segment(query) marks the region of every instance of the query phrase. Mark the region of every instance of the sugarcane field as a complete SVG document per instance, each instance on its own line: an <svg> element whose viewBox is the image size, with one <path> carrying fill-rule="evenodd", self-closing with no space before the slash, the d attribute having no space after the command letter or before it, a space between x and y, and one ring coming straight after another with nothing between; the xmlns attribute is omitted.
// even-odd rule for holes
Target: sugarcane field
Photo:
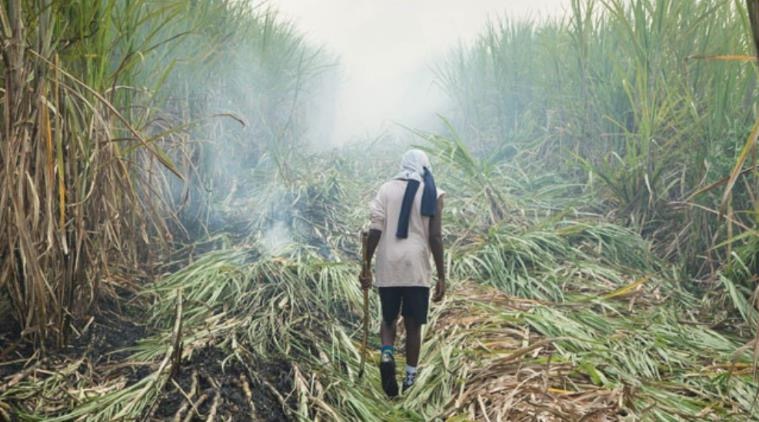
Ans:
<svg viewBox="0 0 759 422"><path fill-rule="evenodd" d="M0 421L487 421L759 421L759 0L0 0Z"/></svg>

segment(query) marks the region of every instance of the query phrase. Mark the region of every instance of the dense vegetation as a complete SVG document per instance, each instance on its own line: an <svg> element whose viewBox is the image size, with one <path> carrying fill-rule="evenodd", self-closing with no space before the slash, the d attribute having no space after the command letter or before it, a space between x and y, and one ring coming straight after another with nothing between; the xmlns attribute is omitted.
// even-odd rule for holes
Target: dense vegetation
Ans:
<svg viewBox="0 0 759 422"><path fill-rule="evenodd" d="M295 145L302 131L315 73L325 66L328 59L306 44L290 26L276 22L272 13L262 13L240 2L135 2L93 1L9 2L3 9L4 138L0 176L4 187L0 202L0 217L6 236L0 246L3 286L10 298L15 319L29 338L43 347L47 342L64 343L69 317L84 315L99 298L126 283L125 275L173 250L172 239L192 240L187 228L209 221L208 203L229 194L228 179L242 166L253 166L279 145Z"/></svg>
<svg viewBox="0 0 759 422"><path fill-rule="evenodd" d="M729 239L729 221L739 231L754 224L756 180L750 175L752 140L747 141L755 116L757 71L750 61L753 48L746 9L729 1L636 1L588 2L573 0L570 20L539 24L506 20L492 24L473 46L458 49L440 69L442 80L458 106L455 122L461 136L477 151L489 151L496 162L513 155L542 164L552 163L595 190L599 207L658 241L661 255L682 265L689 275L700 276L711 272L730 259L727 248L714 247ZM709 185L730 176L732 169L747 171L727 188ZM722 203L727 191L731 206ZM752 251L743 251L741 258L748 258Z"/></svg>
<svg viewBox="0 0 759 422"><path fill-rule="evenodd" d="M451 295L432 311L417 388L398 401L386 401L374 370L359 380L361 291L357 288L358 235L372 191L392 172L407 140L388 140L321 153L308 152L308 132L315 119L329 118L314 105L334 83L334 60L268 12L242 2L174 0L166 2L8 0L0 6L3 43L2 142L0 176L0 314L10 315L14 326L0 334L0 418L30 420L199 419L454 420L577 420L596 417L662 420L755 418L754 342L757 253L756 79L749 13L743 3L685 0L573 1L570 15L559 21L535 23L504 21L493 23L474 44L455 50L439 67L440 81L457 105L438 133L417 133L413 140L431 153L440 184L448 191L445 230ZM368 148L383 160L365 161Z"/></svg>

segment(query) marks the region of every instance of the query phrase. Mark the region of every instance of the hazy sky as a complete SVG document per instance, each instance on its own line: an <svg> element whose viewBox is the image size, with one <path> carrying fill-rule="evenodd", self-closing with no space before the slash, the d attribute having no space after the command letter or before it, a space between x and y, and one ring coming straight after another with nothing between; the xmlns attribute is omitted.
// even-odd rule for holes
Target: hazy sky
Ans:
<svg viewBox="0 0 759 422"><path fill-rule="evenodd" d="M334 141L340 143L354 136L377 134L382 127L393 126L393 120L412 126L429 118L444 105L444 98L433 85L431 65L460 41L472 40L481 30L488 20L500 16L539 18L549 16L561 16L568 5L570 0L271 0L267 3L279 10L284 17L292 21L311 41L321 44L340 57L343 82L338 97L338 110Z"/></svg>

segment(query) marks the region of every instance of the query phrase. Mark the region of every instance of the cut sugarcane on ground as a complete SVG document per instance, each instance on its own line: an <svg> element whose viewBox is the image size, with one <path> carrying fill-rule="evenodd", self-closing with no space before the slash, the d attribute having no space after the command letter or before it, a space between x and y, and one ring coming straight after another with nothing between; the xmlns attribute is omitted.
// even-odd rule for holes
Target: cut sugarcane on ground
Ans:
<svg viewBox="0 0 759 422"><path fill-rule="evenodd" d="M157 277L130 302L132 319L145 328L145 338L121 345L117 356L105 363L95 358L110 350L94 344L90 354L37 362L4 378L1 399L6 412L19 411L19 416L54 415L65 421L85 414L92 419L109 420L117 415L139 418L217 418L278 420L284 417L296 419L526 420L617 419L744 418L751 414L755 393L751 352L736 335L717 332L698 319L704 304L679 287L670 267L653 256L650 244L635 233L581 208L567 208L580 193L575 185L551 191L525 191L525 186L544 185L551 176L522 180L523 185L505 178L497 181L512 207L508 219L493 225L478 211L488 196L450 185L446 232L452 289L448 299L434 309L425 336L418 383L411 393L389 402L379 387L376 352L371 354L363 380L358 377L361 350L362 294L357 282L360 246L354 227L360 227L368 194L364 187L376 180L372 174L359 181L348 171L336 175L337 190L318 182L310 187L311 196L300 197L305 209L336 216L332 230L316 230L321 237L306 245L294 234L293 243L272 255L259 243L265 232L220 234L211 240L213 249L184 259L185 267ZM178 318L182 327L179 374L172 378L166 360L170 356ZM342 152L351 170L361 166L352 150ZM503 168L504 173L522 173L517 169ZM229 211L233 217L239 208L233 205ZM445 187L454 177L439 181Z"/></svg>

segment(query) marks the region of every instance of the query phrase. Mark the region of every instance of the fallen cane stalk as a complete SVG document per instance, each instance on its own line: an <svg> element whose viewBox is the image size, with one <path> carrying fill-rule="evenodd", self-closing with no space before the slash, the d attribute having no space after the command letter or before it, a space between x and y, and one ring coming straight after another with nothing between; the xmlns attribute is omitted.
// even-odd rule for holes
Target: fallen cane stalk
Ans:
<svg viewBox="0 0 759 422"><path fill-rule="evenodd" d="M172 380L180 392L185 398L186 400L178 410L173 418L174 422L181 422L181 416L189 407L193 405L192 400L197 392L198 382L198 375L197 371L193 371L192 378L193 376L191 389L189 395L185 395L179 386ZM198 408L193 410L197 413L199 413Z"/></svg>
<svg viewBox="0 0 759 422"><path fill-rule="evenodd" d="M188 412L184 419L183 418L183 422L190 422L192 419L194 414L197 414L200 418L200 414L198 410L199 408L205 401L208 397L208 393L203 393L199 398L199 399L192 404L193 411Z"/></svg>
<svg viewBox="0 0 759 422"><path fill-rule="evenodd" d="M288 417L292 417L292 412L287 404L286 400L278 390L268 381L266 379L260 378L259 380L263 385L267 387L276 398L279 402L284 412Z"/></svg>
<svg viewBox="0 0 759 422"><path fill-rule="evenodd" d="M27 377L27 376L40 368L41 364L47 362L43 359L35 362L30 366L14 375L11 379L4 384L0 386L0 392L3 392L9 389Z"/></svg>
<svg viewBox="0 0 759 422"><path fill-rule="evenodd" d="M219 403L220 396L219 393L216 393L213 400L211 408L208 415L206 419L206 422L213 422L215 419Z"/></svg>
<svg viewBox="0 0 759 422"><path fill-rule="evenodd" d="M291 410L287 404L286 400L272 384L268 382L265 378L261 377L255 372L250 367L245 361L241 361L246 368L247 372L247 376L250 377L251 381L255 380L259 383L268 388L279 402L282 407L284 414L288 417L292 417Z"/></svg>
<svg viewBox="0 0 759 422"><path fill-rule="evenodd" d="M251 420L256 420L256 410L255 405L253 401L253 396L247 379L244 374L241 373L239 377L240 383L250 406L250 414Z"/></svg>

